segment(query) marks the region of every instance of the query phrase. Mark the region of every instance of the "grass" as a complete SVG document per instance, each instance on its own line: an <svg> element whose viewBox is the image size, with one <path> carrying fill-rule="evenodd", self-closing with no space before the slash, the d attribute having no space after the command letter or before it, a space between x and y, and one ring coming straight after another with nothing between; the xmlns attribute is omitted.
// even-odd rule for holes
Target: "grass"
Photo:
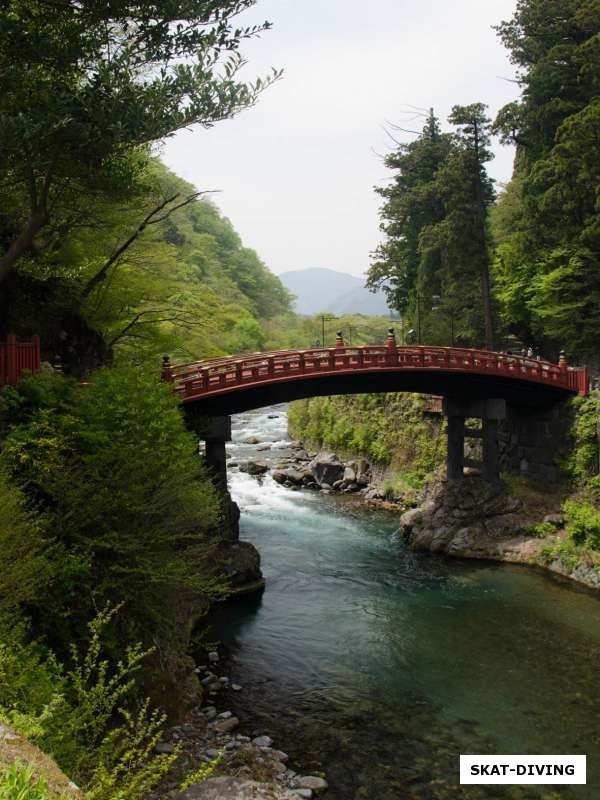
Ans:
<svg viewBox="0 0 600 800"><path fill-rule="evenodd" d="M0 800L59 800L58 795L51 793L47 783L42 776L37 777L32 767L15 762L9 766L0 768Z"/></svg>

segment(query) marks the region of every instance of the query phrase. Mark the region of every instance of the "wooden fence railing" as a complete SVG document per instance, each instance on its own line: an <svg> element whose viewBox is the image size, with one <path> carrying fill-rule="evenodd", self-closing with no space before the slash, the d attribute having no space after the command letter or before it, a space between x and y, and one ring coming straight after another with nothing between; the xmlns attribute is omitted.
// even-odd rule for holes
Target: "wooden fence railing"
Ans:
<svg viewBox="0 0 600 800"><path fill-rule="evenodd" d="M14 334L7 334L5 342L0 342L0 386L7 385L16 385L23 371L36 372L40 367L40 343L39 336L33 336L29 342L19 342Z"/></svg>
<svg viewBox="0 0 600 800"><path fill-rule="evenodd" d="M173 366L166 362L162 378L172 382L184 401L218 394L261 383L280 382L310 375L380 370L421 370L462 372L513 378L553 386L584 395L588 392L587 368L570 368L562 357L559 364L528 357L480 350L430 346L398 346L393 345L352 347L338 344L337 347L252 354L236 357L219 358Z"/></svg>

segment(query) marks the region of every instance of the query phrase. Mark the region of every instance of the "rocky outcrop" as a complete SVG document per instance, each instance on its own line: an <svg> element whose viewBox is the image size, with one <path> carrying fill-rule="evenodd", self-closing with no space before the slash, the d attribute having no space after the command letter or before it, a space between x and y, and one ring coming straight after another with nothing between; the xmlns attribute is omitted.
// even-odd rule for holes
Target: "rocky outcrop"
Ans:
<svg viewBox="0 0 600 800"><path fill-rule="evenodd" d="M423 504L404 513L400 519L400 527L413 549L444 553L450 556L524 564L539 567L593 589L600 589L600 563L596 563L588 553L575 567L559 557L549 561L544 552L545 545L555 543L568 534L563 528L565 521L563 514L547 514L542 521L555 527L555 533L541 539L530 534L532 527L541 521L536 513L524 506L521 500L510 495L503 484L489 484L477 476L468 476L458 481L441 481L430 487Z"/></svg>
<svg viewBox="0 0 600 800"><path fill-rule="evenodd" d="M526 517L521 501L509 495L501 484L491 484L474 475L459 481L442 481L434 485L427 494L424 504L419 508L408 511L400 517L401 530L407 535L412 546L417 550L428 550L466 558L484 558L508 561L535 563L539 554L540 542L525 533L533 521Z"/></svg>
<svg viewBox="0 0 600 800"><path fill-rule="evenodd" d="M264 586L264 580L261 570L260 554L254 545L249 542L239 540L232 542L222 542L216 547L215 557L218 564L222 565L221 570L231 589L231 594L241 594L260 589Z"/></svg>
<svg viewBox="0 0 600 800"><path fill-rule="evenodd" d="M522 563L536 563L540 553L540 542L526 533L535 520L528 517L520 500L509 495L502 484L491 484L476 476L468 476L459 481L442 481L431 488L422 507L405 512L400 518L401 530L407 535L412 548L463 557L511 561Z"/></svg>

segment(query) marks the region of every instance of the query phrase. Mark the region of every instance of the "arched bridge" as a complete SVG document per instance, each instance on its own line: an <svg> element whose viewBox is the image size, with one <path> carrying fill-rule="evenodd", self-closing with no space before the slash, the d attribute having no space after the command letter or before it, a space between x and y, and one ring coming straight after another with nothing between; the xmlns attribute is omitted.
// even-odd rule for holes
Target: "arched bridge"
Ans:
<svg viewBox="0 0 600 800"><path fill-rule="evenodd" d="M513 354L450 347L398 346L391 328L384 346L347 347L338 333L335 347L273 352L204 360L172 367L167 356L164 361L163 379L172 383L181 400L189 424L206 443L206 459L223 499L223 515L231 538L237 538L239 511L228 495L225 441L230 440L230 415L282 402L322 395L400 391L435 394L444 396L443 410L447 417L447 474L449 479L461 479L465 467L478 467L485 479L495 482L499 478L502 459L499 444L499 424L504 420L509 426L516 421L526 431L529 450L531 445L533 416L541 416L559 401L575 394L586 395L588 390L587 368L570 368L562 355L558 364ZM472 462L465 458L465 438L481 439L481 462ZM480 418L481 427L465 425L469 418ZM521 434L517 431L509 437L518 443ZM544 437L556 445L552 434L544 433ZM513 460L521 459L517 446Z"/></svg>
<svg viewBox="0 0 600 800"><path fill-rule="evenodd" d="M534 407L548 405L571 394L587 394L587 368L570 368L562 357L559 364L510 354L450 347L398 346L391 332L384 346L346 347L339 335L336 347L263 353L205 360L177 366L166 365L162 376L173 383L185 406L195 405L199 412L209 416L233 414L281 402L322 395L399 391L420 392L452 397L501 398L513 404Z"/></svg>

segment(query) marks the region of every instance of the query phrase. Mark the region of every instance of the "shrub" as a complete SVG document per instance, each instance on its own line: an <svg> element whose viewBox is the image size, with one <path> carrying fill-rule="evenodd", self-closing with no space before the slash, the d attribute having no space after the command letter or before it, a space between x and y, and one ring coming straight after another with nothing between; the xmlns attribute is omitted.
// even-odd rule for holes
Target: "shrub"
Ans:
<svg viewBox="0 0 600 800"><path fill-rule="evenodd" d="M108 608L90 623L90 644L82 657L72 646L72 667L64 670L52 655L36 644L26 642L26 626L4 619L0 631L0 719L7 722L55 759L64 772L85 788L87 800L141 800L160 780L170 768L178 754L156 755L152 751L162 734L165 717L157 711L150 711L147 700L134 712L128 709L142 661L148 653L139 645L127 648L122 659L113 664L103 655L102 640L118 608Z"/></svg>
<svg viewBox="0 0 600 800"><path fill-rule="evenodd" d="M53 562L58 555L45 537L44 520L27 508L25 498L21 490L10 482L4 471L0 470L0 551L2 559L0 570L0 611L18 607L21 603L30 603L41 598L53 577L55 569Z"/></svg>
<svg viewBox="0 0 600 800"><path fill-rule="evenodd" d="M8 432L0 461L46 519L54 538L67 556L61 562L60 587L36 613L57 644L73 636L73 624L79 624L80 633L97 608L126 601L128 636L151 641L158 631L174 625L171 600L185 592L197 592L208 598L223 591L211 567L211 534L218 520L217 496L203 468L195 437L186 431L176 398L169 386L160 383L152 372L139 368L100 369L85 387L44 375L26 380L23 403L11 395ZM28 398L35 396L41 407L31 409Z"/></svg>
<svg viewBox="0 0 600 800"><path fill-rule="evenodd" d="M564 504L563 509L568 518L568 533L571 540L578 545L585 545L593 549L600 550L600 512L588 503L571 500L567 500Z"/></svg>

